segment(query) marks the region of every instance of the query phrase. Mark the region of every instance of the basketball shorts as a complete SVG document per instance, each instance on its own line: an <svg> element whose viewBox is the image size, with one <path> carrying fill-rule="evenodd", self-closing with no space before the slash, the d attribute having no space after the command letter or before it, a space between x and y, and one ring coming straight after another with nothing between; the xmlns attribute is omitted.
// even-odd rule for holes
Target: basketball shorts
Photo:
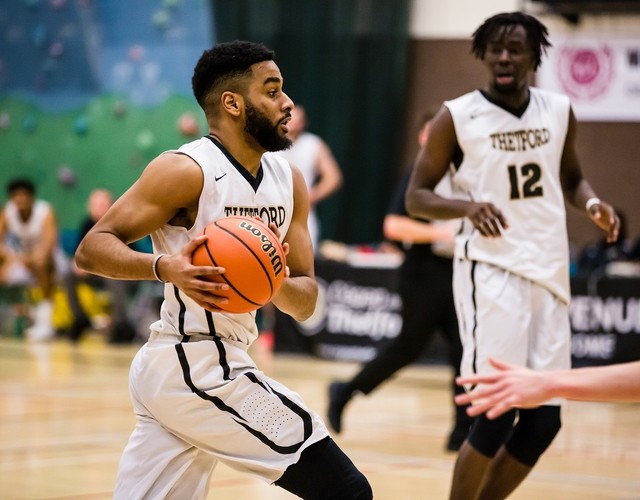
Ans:
<svg viewBox="0 0 640 500"><path fill-rule="evenodd" d="M540 371L569 369L571 364L571 338L568 305L547 289L538 284L493 265L455 258L453 285L461 339L463 346L463 356L461 364L461 374L489 373L495 370L489 363L489 357ZM561 400L553 400L548 404L559 404Z"/></svg>
<svg viewBox="0 0 640 500"><path fill-rule="evenodd" d="M177 343L174 336L152 333L150 340L139 350L132 363L130 371L130 391L137 423L121 458L114 495L115 499L166 498L206 498L211 474L219 461L237 470L254 475L272 483L278 479L290 465L296 463L304 449L328 436L328 431L319 416L306 407L299 396L258 370L243 344L218 338L192 336L187 343Z"/></svg>

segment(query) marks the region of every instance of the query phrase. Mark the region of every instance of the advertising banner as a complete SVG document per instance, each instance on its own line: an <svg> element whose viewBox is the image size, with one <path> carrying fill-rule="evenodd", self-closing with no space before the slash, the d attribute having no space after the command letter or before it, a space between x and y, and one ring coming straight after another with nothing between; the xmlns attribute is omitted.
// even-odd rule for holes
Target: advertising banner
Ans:
<svg viewBox="0 0 640 500"><path fill-rule="evenodd" d="M571 98L574 111L578 120L583 121L640 121L640 38L635 40L597 39L561 39L553 38L551 47L537 72L536 86L566 94Z"/></svg>
<svg viewBox="0 0 640 500"><path fill-rule="evenodd" d="M316 264L316 274L319 285L319 295L316 311L310 319L300 324L279 311L276 316L275 333L275 351L311 354L324 359L352 361L366 361L374 357L380 348L399 335L402 326L401 300L396 290L397 268L356 267L343 263L320 259ZM640 278L602 277L589 279L573 278L571 282L572 296L570 319L572 334L572 366L603 365L640 359ZM419 362L447 362L446 342L433 342L430 350L420 358Z"/></svg>

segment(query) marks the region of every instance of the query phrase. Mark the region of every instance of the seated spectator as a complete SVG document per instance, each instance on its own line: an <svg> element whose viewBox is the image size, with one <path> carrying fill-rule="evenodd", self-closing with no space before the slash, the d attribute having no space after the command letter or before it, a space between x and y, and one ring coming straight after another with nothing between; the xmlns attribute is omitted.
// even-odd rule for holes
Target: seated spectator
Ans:
<svg viewBox="0 0 640 500"><path fill-rule="evenodd" d="M31 326L26 330L27 339L34 341L45 341L54 337L55 331L52 320L53 304L52 300L56 276L61 264L62 252L58 244L58 228L54 210L48 202L36 198L36 190L33 182L25 178L18 178L9 182L7 186L8 200L0 214L0 284L9 285L37 285L41 292L41 298L35 305Z"/></svg>
<svg viewBox="0 0 640 500"><path fill-rule="evenodd" d="M66 281L66 286L69 305L74 317L74 321L69 333L70 339L75 342L79 341L83 333L92 326L91 320L78 297L77 287L80 282L84 282L95 288L107 290L109 296L110 304L111 321L109 327L110 332L109 339L111 343L123 343L132 341L135 335L135 327L128 317L128 307L131 295L136 283L110 279L84 272L77 267L73 260ZM114 201L111 192L105 189L95 189L90 193L87 203L87 214L78 231L78 242L82 240L95 223L105 214Z"/></svg>

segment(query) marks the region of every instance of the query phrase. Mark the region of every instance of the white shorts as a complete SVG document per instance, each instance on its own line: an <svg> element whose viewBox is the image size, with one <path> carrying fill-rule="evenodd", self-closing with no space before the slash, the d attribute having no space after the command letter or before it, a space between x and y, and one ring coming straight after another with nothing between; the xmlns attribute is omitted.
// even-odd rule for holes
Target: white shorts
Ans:
<svg viewBox="0 0 640 500"><path fill-rule="evenodd" d="M199 337L199 341L180 343L172 336L152 333L150 340L137 353L130 370L130 390L137 423L122 456L114 495L116 499L166 498L191 499L206 498L211 474L217 462L221 461L233 468L259 477L271 483L277 480L290 465L297 462L303 450L329 435L325 425L317 414L306 408L298 395L259 371L246 351L246 345L217 338Z"/></svg>
<svg viewBox="0 0 640 500"><path fill-rule="evenodd" d="M568 305L542 286L498 267L480 262L455 258L453 285L463 351L460 374L488 373L495 370L488 362L489 357L540 371L569 369L571 364L571 338ZM551 402L558 405L559 399Z"/></svg>

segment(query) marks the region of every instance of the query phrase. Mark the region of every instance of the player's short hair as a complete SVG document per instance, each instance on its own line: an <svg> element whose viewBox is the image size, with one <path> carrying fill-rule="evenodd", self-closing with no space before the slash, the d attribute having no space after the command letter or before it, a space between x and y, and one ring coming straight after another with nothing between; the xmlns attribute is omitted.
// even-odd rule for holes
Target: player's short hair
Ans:
<svg viewBox="0 0 640 500"><path fill-rule="evenodd" d="M536 69L540 66L542 56L551 45L548 39L548 31L545 25L532 16L521 12L500 13L487 19L472 35L472 54L479 59L483 61L488 42L496 36L501 37L511 32L518 26L522 26L526 31L528 43L533 54L534 68Z"/></svg>
<svg viewBox="0 0 640 500"><path fill-rule="evenodd" d="M26 178L16 178L8 182L6 189L7 194L11 195L17 191L22 190L27 192L32 195L34 195L36 191L35 185L30 179Z"/></svg>
<svg viewBox="0 0 640 500"><path fill-rule="evenodd" d="M265 61L270 61L274 59L274 52L261 43L238 40L216 44L212 49L205 50L195 66L192 81L192 87L195 98L204 110L207 96L212 92L221 93L227 90L237 91L241 90L241 80L249 74L252 65Z"/></svg>

